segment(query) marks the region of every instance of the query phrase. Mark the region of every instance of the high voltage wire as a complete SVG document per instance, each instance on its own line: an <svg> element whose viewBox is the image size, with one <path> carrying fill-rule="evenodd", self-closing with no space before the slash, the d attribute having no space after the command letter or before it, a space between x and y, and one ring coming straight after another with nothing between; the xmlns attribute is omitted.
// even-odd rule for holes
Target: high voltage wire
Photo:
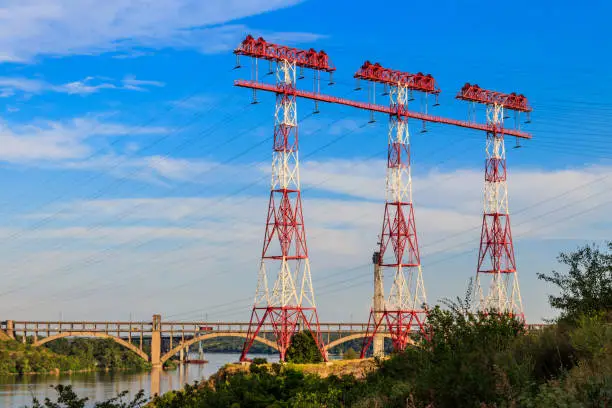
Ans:
<svg viewBox="0 0 612 408"><path fill-rule="evenodd" d="M358 267L363 267L361 265ZM340 283L342 283L341 281ZM311 238L312 238L312 237L311 236Z"/></svg>
<svg viewBox="0 0 612 408"><path fill-rule="evenodd" d="M351 285L347 286L343 286L338 289L332 290L331 291L327 290L318 293L318 297L324 296L328 294L336 293L342 291L358 286L362 285L370 281L369 280L362 282L355 282L355 280L360 278L369 276L370 272L366 273L368 274L363 274L355 276L353 274L350 278L336 282L326 285L327 288L335 286L340 285L347 282L351 282ZM610 203L606 202L595 206L589 209L581 211L577 213L570 217L571 218L581 215L589 211L591 211L608 203ZM462 253L459 255L475 252L475 248ZM364 265L360 265L349 269L350 270L361 268L369 264ZM445 261L446 259L429 264L429 266ZM520 211L524 211L537 205L532 205ZM544 215L550 215L555 211L552 211ZM241 307L235 310L244 310L244 307ZM209 309L209 308L198 309L198 311ZM524 235L525 233L517 235L520 236ZM235 303L235 301L229 303L231 304ZM539 216L540 219L543 216ZM176 316L182 314L177 314ZM571 191L577 188L570 190Z"/></svg>
<svg viewBox="0 0 612 408"><path fill-rule="evenodd" d="M342 291L368 283L371 279L361 282L354 282L363 277L371 277L371 271L366 272L368 273L357 275L358 276L353 275L349 278L335 282L326 285L326 289L349 282L352 284L348 286L342 286L341 288L332 290L325 290L316 294L319 298L328 294L336 293ZM564 217L565 220L571 219L592 211L605 205L612 203L612 200L598 204L587 209L575 213L568 217ZM458 256L475 252L477 248L473 248L458 254L452 254L454 255L428 264L427 267L452 259ZM559 209L556 209L533 218L540 219L545 216L549 216L557 211ZM523 212L529 209L536 207L538 203L537 204L526 207L518 212ZM520 234L516 236L522 236L536 229L538 227L534 227L529 230ZM527 221L524 221L516 225L522 225ZM357 269L366 265L362 265L352 269ZM590 182L585 184L586 185L592 184L594 182ZM573 191L578 188L575 188L568 191ZM550 198L554 200L557 196ZM569 206L567 205L561 208L565 208Z"/></svg>
<svg viewBox="0 0 612 408"><path fill-rule="evenodd" d="M24 286L20 287L22 288L14 289L4 293L5 294L13 293L24 288L29 287L29 285ZM266 139L260 142L246 150L249 151L254 147L261 145L261 144L270 140L270 138L266 138ZM241 156L246 152L243 152L239 154L234 156L229 160L232 160ZM302 118L302 121L306 119L311 116L312 116L312 113L311 113ZM125 245L125 243L122 243L117 246L116 246L112 248L121 247ZM93 257L89 256L85 261L88 262ZM100 252L105 252L109 251L109 248L104 249L106 250L104 250ZM325 146L328 146L332 143L329 143ZM209 172L215 169L211 169L207 172ZM71 267L74 264L70 264ZM56 270L55 270L51 272L56 272Z"/></svg>
<svg viewBox="0 0 612 408"><path fill-rule="evenodd" d="M312 152L308 155L306 157L319 151L335 143L340 139L346 135L343 136L335 139L323 146L319 147L316 151ZM302 120L302 121L312 116L313 114L314 113L310 113L300 120ZM241 153L240 155L234 156L233 159L234 159L242 155ZM261 142L262 143L267 141L271 138L267 138L267 139ZM210 172L215 169L209 169L206 173ZM125 243L121 243L120 246L126 245L125 244ZM333 122L337 123L340 119ZM10 292L12 293L16 290L12 290ZM249 151L251 150L250 148Z"/></svg>
<svg viewBox="0 0 612 408"><path fill-rule="evenodd" d="M35 231L48 224L64 211L66 209L60 209L52 214L25 228L8 236L3 242L9 241L13 243L17 241L19 237L23 236L27 232ZM115 180L104 187L99 189L93 194L88 197L92 198L97 198L101 196L112 188L119 186L124 183L137 173L140 169L136 169L127 175ZM171 132L162 137L157 139L150 144L144 147L144 151L157 144L176 133L177 132ZM66 192L44 203L44 204L36 208L38 209L54 202L64 197L69 191L67 190ZM224 124L235 115L229 114L222 120ZM130 158L126 158L125 160L111 167L111 170L128 161ZM99 176L103 175L105 173L97 173L95 177L91 177L85 181L92 181ZM179 146L184 149L188 144L184 142ZM209 128L197 134L198 136L211 129ZM193 121L185 125L187 126L191 125ZM182 127L179 129L183 129L186 127ZM144 187L138 188L143 189Z"/></svg>
<svg viewBox="0 0 612 408"><path fill-rule="evenodd" d="M167 133L156 139L151 143L142 147L140 151L145 151L158 144L190 125L205 114L211 112L211 109L204 112L195 112L191 122L184 126L180 126L178 131L171 132ZM129 127L132 132L142 129L156 122L166 114L171 112L176 108L177 104L169 104L161 114L157 113L139 125ZM94 158L109 148L107 147L113 147L124 140L122 138L117 138L107 146L95 150L85 157L78 160L81 162L86 162ZM72 185L65 192L51 199L36 207L35 210L52 203L62 198L69 193L74 191L74 185ZM198 88L176 103L186 102L196 96L200 89ZM84 185L90 183L105 173L96 173L79 184ZM95 134L96 130L104 124L99 121L88 133ZM51 175L41 184L46 185L58 176ZM231 94L223 99L227 100L237 97ZM24 197L22 196L13 197L13 199L18 199ZM110 168L116 168L120 163ZM66 173L68 170L64 170Z"/></svg>
<svg viewBox="0 0 612 408"><path fill-rule="evenodd" d="M56 273L65 272L69 272L79 265L78 265L73 262L67 266L59 268L51 271L51 273ZM238 157L240 157L248 152L254 148L260 146L264 142L269 140L265 140L257 143L241 153L230 158L229 161L233 160ZM120 216L119 219L124 218L140 208L142 205L141 203L140 205L134 206ZM121 243L113 247L107 248L101 252L110 252L114 248L121 247L125 245L125 243ZM91 261L95 259L91 256L84 260L80 260L80 262L85 261L85 265L89 266ZM10 290L12 291L1 293L0 296L10 293L14 293L16 290ZM25 285L27 286L22 286L22 288L28 287L30 285ZM179 184L179 185L183 185L187 182ZM210 169L208 172L215 169ZM41 274L42 275L46 274L49 272Z"/></svg>
<svg viewBox="0 0 612 408"><path fill-rule="evenodd" d="M325 145L319 147L313 151L306 155L306 157L310 157L309 156L330 146L331 144L336 143L341 139L355 132L358 129L354 129L354 130L348 133L347 133L340 137L335 139L330 142L325 144ZM122 247L126 244L126 243L122 243L118 245L113 248ZM18 288L18 289L7 292L9 293L13 293L22 288ZM358 128L362 128L365 126L362 126ZM312 114L308 115L306 116L311 116ZM336 122L339 121L338 119ZM88 265L85 266L89 266L89 263Z"/></svg>

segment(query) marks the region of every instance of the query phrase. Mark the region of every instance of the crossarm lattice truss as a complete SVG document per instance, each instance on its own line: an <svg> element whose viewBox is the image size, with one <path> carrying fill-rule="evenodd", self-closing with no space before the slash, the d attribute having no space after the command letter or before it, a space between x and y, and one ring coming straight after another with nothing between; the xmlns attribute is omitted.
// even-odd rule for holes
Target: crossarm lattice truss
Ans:
<svg viewBox="0 0 612 408"><path fill-rule="evenodd" d="M390 69L382 67L379 63L373 64L367 60L355 74L354 78L366 80L373 82L381 83L392 86L397 86L413 90L436 94L440 93L440 89L436 85L434 78L429 74L425 74L421 73L413 74Z"/></svg>
<svg viewBox="0 0 612 408"><path fill-rule="evenodd" d="M312 48L308 50L302 50L266 42L262 37L256 39L249 35L246 38L234 52L237 55L242 55L276 62L285 61L295 66L328 72L332 72L336 70L331 63L327 54L323 51L318 52Z"/></svg>
<svg viewBox="0 0 612 408"><path fill-rule="evenodd" d="M501 106L505 109L531 113L532 109L529 105L527 98L521 94L512 93L508 94L484 89L475 84L466 83L462 88L456 97L457 99L489 105L496 105Z"/></svg>

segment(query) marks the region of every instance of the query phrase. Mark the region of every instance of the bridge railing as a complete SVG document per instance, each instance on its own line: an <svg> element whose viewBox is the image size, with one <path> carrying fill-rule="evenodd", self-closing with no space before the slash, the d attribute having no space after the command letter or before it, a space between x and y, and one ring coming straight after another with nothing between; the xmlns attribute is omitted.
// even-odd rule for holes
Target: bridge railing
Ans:
<svg viewBox="0 0 612 408"><path fill-rule="evenodd" d="M13 335L26 336L31 335L37 337L44 335L49 336L61 333L101 333L123 337L150 335L153 331L153 323L144 321L21 321L5 321L0 323L0 328L5 331L10 331ZM195 322L162 322L160 326L161 335L165 337L194 337L210 332L237 333L247 333L249 326L249 322L209 322L205 321ZM322 335L341 334L345 335L349 334L366 333L368 323L321 322L320 327ZM527 324L527 331L537 331L543 329L548 324ZM263 324L260 331L263 334L270 334L274 332L272 324Z"/></svg>

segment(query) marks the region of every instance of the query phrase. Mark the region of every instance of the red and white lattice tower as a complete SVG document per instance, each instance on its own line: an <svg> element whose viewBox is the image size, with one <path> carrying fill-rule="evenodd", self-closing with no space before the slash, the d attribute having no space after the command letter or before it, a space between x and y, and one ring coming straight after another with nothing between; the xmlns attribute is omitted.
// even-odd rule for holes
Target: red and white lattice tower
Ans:
<svg viewBox="0 0 612 408"><path fill-rule="evenodd" d="M487 123L491 130L487 132L486 143L484 202L484 209L476 277L474 289L474 298L477 310L486 313L493 312L509 314L524 320L524 314L518 279L510 222L508 199L506 153L504 139L504 109L530 113L531 110L524 95L506 94L484 90L476 85L466 84L456 98L486 104Z"/></svg>
<svg viewBox="0 0 612 408"><path fill-rule="evenodd" d="M298 150L298 127L296 97L296 71L297 67L317 68L325 54L312 51L302 51L268 43L261 39L256 40L249 36L235 53L269 60L276 65L276 98L271 187L264 239L254 304L249 328L240 360L246 360L248 352L262 328L270 328L275 336L281 361L284 361L293 336L299 329L306 329L311 332L323 358L327 358L320 332L310 268L301 198ZM276 275L272 289L268 286L268 277L271 273Z"/></svg>
<svg viewBox="0 0 612 408"><path fill-rule="evenodd" d="M426 304L426 295L422 273L412 196L412 188L408 118L403 114L408 108L409 95L414 90L438 94L433 77L420 74L409 74L384 68L379 65L366 62L354 77L364 79L376 83L383 83L390 96L390 107L393 112L389 117L389 122L385 209L378 257L377 261L383 272L388 271L393 274L393 282L382 311L373 307L371 311L366 336L363 343L361 358L365 356L376 335L383 332L390 335L395 350L404 350L411 340L411 334L415 331L425 334Z"/></svg>

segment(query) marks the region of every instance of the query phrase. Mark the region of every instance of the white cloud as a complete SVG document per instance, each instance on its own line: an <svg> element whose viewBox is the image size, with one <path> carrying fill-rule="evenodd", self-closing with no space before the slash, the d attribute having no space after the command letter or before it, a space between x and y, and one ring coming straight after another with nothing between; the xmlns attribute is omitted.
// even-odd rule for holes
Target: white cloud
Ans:
<svg viewBox="0 0 612 408"><path fill-rule="evenodd" d="M203 52L217 52L236 46L239 39L249 30L243 25L222 25L232 21L294 5L302 0L160 0L152 1L110 0L103 2L95 0L6 0L0 9L0 61L26 61L40 55L95 54L112 51L124 55L134 51L139 53L144 47L157 49L167 47L196 48ZM308 33L281 33L286 41L310 41L318 36Z"/></svg>
<svg viewBox="0 0 612 408"><path fill-rule="evenodd" d="M71 159L83 158L90 154L92 147L87 141L95 137L106 137L145 134L164 133L167 129L159 127L134 127L118 124L101 122L96 119L88 118L77 118L66 121L48 121L37 124L23 125L11 125L5 122L0 124L0 161L17 163L32 162L36 165L43 165L42 161L59 161Z"/></svg>
<svg viewBox="0 0 612 408"><path fill-rule="evenodd" d="M139 80L133 77L127 77L120 81L104 81L98 78L91 77L87 77L81 80L58 85L55 85L39 79L34 79L11 77L0 78L0 97L9 97L13 96L19 92L27 95L32 94L40 94L44 92L52 92L69 94L84 95L96 93L104 89L144 91L151 87L158 87L165 86L163 82L147 80Z"/></svg>

